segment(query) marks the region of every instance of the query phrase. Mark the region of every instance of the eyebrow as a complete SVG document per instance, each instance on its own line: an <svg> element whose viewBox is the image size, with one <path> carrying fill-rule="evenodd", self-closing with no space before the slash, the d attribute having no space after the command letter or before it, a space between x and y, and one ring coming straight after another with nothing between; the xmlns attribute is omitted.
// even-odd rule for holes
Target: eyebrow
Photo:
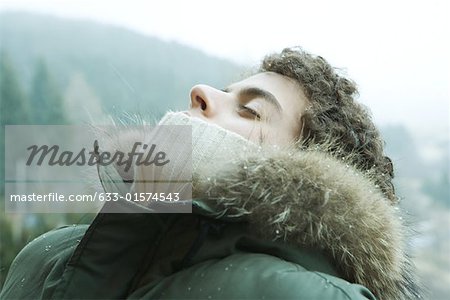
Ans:
<svg viewBox="0 0 450 300"><path fill-rule="evenodd" d="M273 94L266 90L256 87L247 87L243 88L238 91L238 96L241 97L261 98L271 105L274 106L279 113L282 113L282 109L280 104L276 97ZM226 88L221 91L226 92L228 93L232 91L228 88Z"/></svg>

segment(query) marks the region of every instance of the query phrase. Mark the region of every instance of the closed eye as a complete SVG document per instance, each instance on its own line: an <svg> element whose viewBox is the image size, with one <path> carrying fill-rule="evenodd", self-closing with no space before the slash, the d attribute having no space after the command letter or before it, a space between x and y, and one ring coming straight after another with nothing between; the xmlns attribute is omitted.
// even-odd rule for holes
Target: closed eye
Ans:
<svg viewBox="0 0 450 300"><path fill-rule="evenodd" d="M255 119L260 120L261 120L261 116L258 112L253 109L249 107L244 105L240 105L240 109L244 110L247 113L253 116Z"/></svg>

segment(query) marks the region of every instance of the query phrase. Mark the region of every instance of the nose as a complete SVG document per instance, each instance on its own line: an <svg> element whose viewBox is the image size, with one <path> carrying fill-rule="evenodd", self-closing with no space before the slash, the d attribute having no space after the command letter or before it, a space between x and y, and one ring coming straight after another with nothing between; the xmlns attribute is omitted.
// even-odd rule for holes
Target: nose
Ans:
<svg viewBox="0 0 450 300"><path fill-rule="evenodd" d="M210 86L206 85L196 85L190 90L191 106L192 110L196 111L206 117L211 117L219 111L222 104L221 97L223 97L222 92Z"/></svg>

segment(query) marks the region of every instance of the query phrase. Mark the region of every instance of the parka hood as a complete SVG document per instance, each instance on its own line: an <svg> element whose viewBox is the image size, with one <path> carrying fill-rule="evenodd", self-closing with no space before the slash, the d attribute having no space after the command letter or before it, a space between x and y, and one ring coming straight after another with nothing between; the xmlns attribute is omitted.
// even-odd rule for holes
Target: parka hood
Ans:
<svg viewBox="0 0 450 300"><path fill-rule="evenodd" d="M347 159L340 160L316 147L312 149L264 149L237 162L217 164L212 168L201 170L209 175L206 181L204 176L194 176L194 197L200 199L214 208L217 217L230 220L244 220L249 222L250 231L260 238L274 240L279 240L298 247L319 248L329 256L346 280L366 286L380 299L409 299L418 297L418 288L415 282L411 262L406 252L408 231L405 226L399 208L386 198L371 178L370 172L363 174L347 163Z"/></svg>

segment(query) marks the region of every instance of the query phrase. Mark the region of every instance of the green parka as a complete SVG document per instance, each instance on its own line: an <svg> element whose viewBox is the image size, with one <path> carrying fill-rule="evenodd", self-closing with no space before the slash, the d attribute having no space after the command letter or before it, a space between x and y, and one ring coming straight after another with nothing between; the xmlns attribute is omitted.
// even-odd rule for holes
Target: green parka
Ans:
<svg viewBox="0 0 450 300"><path fill-rule="evenodd" d="M205 197L193 201L193 214L151 214L149 208L125 201L107 202L90 226L78 225L63 227L47 233L28 244L18 255L12 265L1 294L1 299L268 299L376 299L409 299L417 295L404 251L403 228L396 209L382 194L369 178L328 155L315 151L292 153L280 151L251 157L237 165L222 168L206 182L194 182L194 193ZM123 213L104 213L112 208L120 207Z"/></svg>

